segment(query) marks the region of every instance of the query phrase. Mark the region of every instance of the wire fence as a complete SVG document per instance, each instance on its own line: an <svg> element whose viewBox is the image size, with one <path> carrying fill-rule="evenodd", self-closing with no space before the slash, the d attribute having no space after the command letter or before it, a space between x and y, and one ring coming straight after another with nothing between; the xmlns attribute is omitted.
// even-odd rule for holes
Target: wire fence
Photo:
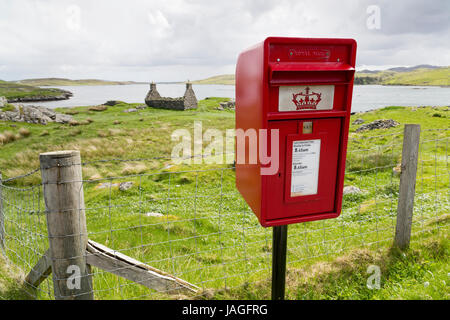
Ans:
<svg viewBox="0 0 450 320"><path fill-rule="evenodd" d="M171 290L154 290L145 285L148 279L132 280L116 275L125 267L119 265L107 271L93 265L90 271L95 299L160 299L189 298L222 290L228 290L271 279L272 230L261 226L235 187L234 167L230 165L211 165L196 166L182 165L166 166L163 171L153 172L141 168L143 163L157 159L117 159L92 161L81 163L84 176L94 171L111 170L107 177L95 177L81 180L84 195L87 235L89 239L138 261L133 265L144 264L199 287L196 293L175 296ZM349 138L342 214L339 218L289 225L287 262L288 268L300 268L305 265L334 257L350 249L365 247L377 248L391 244L395 233L403 133L364 137L354 133ZM17 181L39 173L38 169L17 178L3 180L0 190L1 202L3 207L4 255L27 274L33 268L49 247L43 182L19 188ZM413 235L447 232L450 203L450 174L448 160L449 130L424 130L421 135L412 231ZM55 299L51 275L29 292L39 299Z"/></svg>

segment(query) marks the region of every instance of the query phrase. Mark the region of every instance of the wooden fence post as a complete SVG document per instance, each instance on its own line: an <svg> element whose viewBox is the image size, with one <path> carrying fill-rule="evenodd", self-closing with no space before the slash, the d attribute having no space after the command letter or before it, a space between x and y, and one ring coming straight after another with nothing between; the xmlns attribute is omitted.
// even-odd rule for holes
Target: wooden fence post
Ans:
<svg viewBox="0 0 450 320"><path fill-rule="evenodd" d="M402 157L400 182L397 215L396 230L395 234L394 245L402 249L409 247L411 234L413 210L414 206L415 189L418 158L418 154L420 138L420 125L414 124L405 124L404 131Z"/></svg>
<svg viewBox="0 0 450 320"><path fill-rule="evenodd" d="M0 246L2 250L3 251L4 251L5 245L5 227L3 205L3 188L2 179L2 175L0 172Z"/></svg>
<svg viewBox="0 0 450 320"><path fill-rule="evenodd" d="M55 299L60 300L90 300L94 298L90 268L86 263L87 232L82 177L80 151L59 151L40 154L40 164L46 210L50 257L52 270Z"/></svg>

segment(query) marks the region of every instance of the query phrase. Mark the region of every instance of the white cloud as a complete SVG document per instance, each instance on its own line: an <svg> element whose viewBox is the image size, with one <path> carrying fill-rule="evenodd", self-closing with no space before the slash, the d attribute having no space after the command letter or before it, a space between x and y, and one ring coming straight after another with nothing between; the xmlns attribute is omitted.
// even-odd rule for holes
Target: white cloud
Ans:
<svg viewBox="0 0 450 320"><path fill-rule="evenodd" d="M117 0L18 0L12 1L0 0L0 65L5 66L1 69L0 79L13 79L54 76L73 78L99 78L162 81L196 79L225 72L234 73L234 64L240 51L270 36L317 37L354 37L358 42L358 64L378 66L389 65L412 65L424 63L450 65L449 26L449 1L435 1L431 7L428 2L419 0L411 1L366 0L357 2L351 0L333 1L303 0L250 0L246 1L176 0L167 1ZM367 28L367 7L374 4L380 7L381 29L371 30Z"/></svg>

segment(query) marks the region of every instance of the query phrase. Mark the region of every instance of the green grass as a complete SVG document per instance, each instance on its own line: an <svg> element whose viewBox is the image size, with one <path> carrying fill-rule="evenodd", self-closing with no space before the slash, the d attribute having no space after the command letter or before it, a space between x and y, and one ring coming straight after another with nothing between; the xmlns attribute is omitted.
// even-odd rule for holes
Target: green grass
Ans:
<svg viewBox="0 0 450 320"><path fill-rule="evenodd" d="M22 270L6 259L0 253L0 300L27 300L32 299L34 292L24 282L24 278L25 276Z"/></svg>
<svg viewBox="0 0 450 320"><path fill-rule="evenodd" d="M286 299L291 300L343 300L347 299L356 300L446 300L450 298L449 278L450 270L449 264L450 246L448 235L448 225L442 224L440 230L435 228L439 220L433 220L420 233L413 236L410 248L404 251L386 246L376 249L352 249L338 256L334 255L295 266L288 264L286 283ZM262 280L242 279L243 285L227 289L204 289L198 299L219 299L261 300L270 299L270 272L261 275ZM0 256L0 299L13 300L22 300L31 299L36 293L23 282L24 272ZM133 292L126 286L132 284L122 279L122 291L118 288L112 292L96 293L96 299L136 298L141 295L147 299L148 292L136 285ZM108 290L111 285L117 283L117 279L107 274L100 273L95 276L94 286L96 290ZM371 288L367 287L368 279L374 272L367 268L371 266L380 267L380 288ZM201 260L206 264L217 264L222 259L213 255L204 255ZM169 296L154 293L153 298L162 299L173 298L190 299L187 295ZM39 293L36 295L41 298L46 298ZM292 241L287 246L293 246ZM94 268L93 272L99 272Z"/></svg>
<svg viewBox="0 0 450 320"><path fill-rule="evenodd" d="M449 263L450 249L450 243L447 234L439 235L431 231L412 238L413 242L408 250L402 251L395 248L384 248L375 250L363 249L352 250L336 258L305 265L300 268L288 268L286 282L286 299L293 300L433 300L450 300L450 267ZM219 290L208 294L210 299L270 299L270 279L229 290ZM368 279L374 273L370 266L377 266L380 271L380 278L379 287L374 286Z"/></svg>
<svg viewBox="0 0 450 320"><path fill-rule="evenodd" d="M38 97L53 97L60 96L63 92L62 90L51 88L45 88L45 89L29 85L21 84L10 82L0 80L0 96L4 96L9 100L21 98L21 99L28 98L30 99Z"/></svg>
<svg viewBox="0 0 450 320"><path fill-rule="evenodd" d="M89 107L57 110L74 113L75 120L84 125L75 126L54 124L40 125L0 122L0 134L6 130L17 134L22 126L31 132L28 136L1 146L0 165L4 179L39 168L38 156L40 152L68 149L80 149L83 161L88 162L83 168L84 190L89 238L197 285L211 298L264 298L268 295L267 283L261 282L270 275L271 230L262 228L236 190L234 171L230 165L203 164L199 166L183 164L174 165L167 159L127 162L92 162L96 160L117 158L122 159L149 158L170 154L175 143L169 138L174 129L184 128L193 133L193 121L202 121L203 130L214 128L222 130L234 128L234 110L216 111L221 98L212 98L200 101L198 110L178 111L146 108L134 114L122 111L138 104L123 103L99 112L89 111ZM406 286L413 279L423 280L426 274L414 274L414 263L399 264L396 254L387 251L391 244L394 230L399 178L391 172L401 159L402 127L356 133L357 125L351 125L345 185L359 186L363 194L344 196L343 212L339 218L289 226L289 272L293 275L307 267L315 268L320 263L332 263L339 256L350 258L357 277L362 278L367 266L359 263L360 252L364 252L396 281L378 296L363 290L362 284L354 284L351 275L333 283L335 265L316 279L314 285L318 288L328 285L325 289L311 292L298 280L289 281L289 297L297 299L310 298L389 298L388 292L398 284ZM416 190L416 198L413 230L418 244L424 241L440 241L438 227L444 232L447 221L441 218L449 212L447 150L448 132L428 129L448 129L448 107L430 107L420 108L390 107L352 116L352 121L361 117L367 122L382 118L404 123L420 123L423 131ZM4 187L4 197L11 200L6 204L8 244L10 259L27 268L14 251L32 266L46 249L46 225L41 188L29 186L40 183L39 172ZM146 298L171 299L175 297L157 293L94 268L94 284L97 299ZM442 269L443 262L424 249L418 248L419 252L406 260L421 263L426 260L436 262L435 269L429 269L433 274ZM435 298L448 298L447 287L438 286L434 295L417 285L416 292ZM101 183L110 182L115 184L132 180L133 188L121 192L117 186L99 188ZM397 297L408 299L412 291L405 291ZM163 213L162 217L145 216L147 212ZM46 298L45 293L38 293L39 298ZM33 230L31 236L22 230ZM353 251L364 246L366 251ZM41 285L45 287L52 282L47 281ZM230 291L219 291L226 286ZM441 244L447 249L447 241Z"/></svg>
<svg viewBox="0 0 450 320"><path fill-rule="evenodd" d="M13 104L6 103L1 109L0 107L0 111L6 112L7 111L11 111L15 110L15 108Z"/></svg>

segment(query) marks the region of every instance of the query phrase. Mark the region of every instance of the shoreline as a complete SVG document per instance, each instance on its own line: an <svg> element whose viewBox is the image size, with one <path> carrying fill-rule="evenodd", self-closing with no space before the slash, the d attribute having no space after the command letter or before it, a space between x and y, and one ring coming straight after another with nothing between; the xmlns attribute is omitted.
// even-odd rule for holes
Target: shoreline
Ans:
<svg viewBox="0 0 450 320"><path fill-rule="evenodd" d="M56 96L38 96L32 97L34 96L29 96L13 98L7 98L8 103L12 103L31 102L44 102L53 101L68 100L73 96L73 92L65 91L61 94Z"/></svg>
<svg viewBox="0 0 450 320"><path fill-rule="evenodd" d="M450 85L436 85L416 84L380 84L372 83L370 84L354 84L354 86L371 86L376 85L389 87L396 86L415 87L435 87L446 88L450 88ZM193 85L224 85L235 86L235 84L223 83L198 83L192 82ZM184 84L181 82L177 83L174 84Z"/></svg>

